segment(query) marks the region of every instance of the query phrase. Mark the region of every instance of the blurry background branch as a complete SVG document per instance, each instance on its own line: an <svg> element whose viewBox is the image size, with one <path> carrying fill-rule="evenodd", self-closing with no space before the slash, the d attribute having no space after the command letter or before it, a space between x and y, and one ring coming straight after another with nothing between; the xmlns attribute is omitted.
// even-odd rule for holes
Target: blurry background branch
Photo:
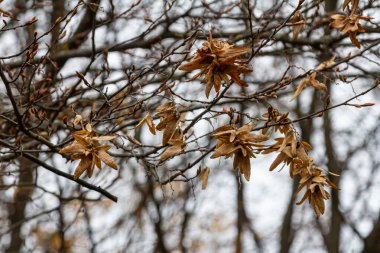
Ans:
<svg viewBox="0 0 380 253"><path fill-rule="evenodd" d="M345 5L336 0L314 1L210 1L92 0L64 1L42 0L30 1L18 0L1 2L2 24L0 31L0 188L1 252L303 252L380 252L380 200L378 196L380 181L378 150L380 142L378 98L380 32L379 19L379 1L359 0L344 1ZM217 148L215 139L210 136L219 127L231 124L242 126L252 124L252 133L261 134L269 127L276 128L292 125L298 140L306 141L313 146L310 157L329 174L329 179L341 189L330 191L332 201L326 201L326 214L317 220L309 205L296 206L295 196L300 179L297 174L292 182L288 176L288 166L278 166L279 173L267 171L274 157L256 155L267 148L271 141L253 147L257 158L251 158L251 181L247 183L235 169L231 159L209 159ZM242 89L233 73L217 88L217 74L209 94L205 95L208 75L189 80L195 73L181 70L210 38L233 44L243 51L241 66L251 60L244 72L238 72ZM277 108L280 113L287 113L288 121L270 122L263 115L270 108ZM78 169L92 177L73 180ZM58 152L71 145L74 151L63 155ZM344 25L360 22L364 32L357 24L344 30ZM340 25L340 18L353 21ZM338 13L336 20L333 24L330 16ZM281 135L275 133L270 136L272 141Z"/></svg>

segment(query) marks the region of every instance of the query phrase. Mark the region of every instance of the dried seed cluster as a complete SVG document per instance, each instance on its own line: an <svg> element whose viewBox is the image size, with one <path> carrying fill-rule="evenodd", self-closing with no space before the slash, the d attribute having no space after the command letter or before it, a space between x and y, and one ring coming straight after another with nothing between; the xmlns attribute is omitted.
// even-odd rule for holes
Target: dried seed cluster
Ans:
<svg viewBox="0 0 380 253"><path fill-rule="evenodd" d="M211 135L213 137L217 139L216 149L214 153L210 158L215 158L223 156L227 158L234 156L234 160L233 164L234 168L239 170L240 173L244 175L247 181L249 181L251 172L251 168L250 159L255 157L254 152L254 147L263 147L258 143L268 140L268 136L264 135L260 135L251 133L253 126L251 125L245 125L239 128L237 128L231 125L225 125L215 130L215 133Z"/></svg>
<svg viewBox="0 0 380 253"><path fill-rule="evenodd" d="M330 26L332 28L339 29L342 35L348 33L351 41L357 48L361 47L360 43L356 37L359 32L365 32L365 30L360 23L360 20L368 21L373 18L368 16L364 16L355 14L357 8L360 0L345 0L341 8L344 10L347 8L351 14L335 14L330 17L331 21ZM351 4L351 8L349 8L349 3Z"/></svg>
<svg viewBox="0 0 380 253"><path fill-rule="evenodd" d="M243 73L249 73L253 70L248 66L246 62L240 59L240 56L247 53L252 49L249 47L236 47L224 41L213 39L210 32L208 40L203 43L203 47L197 50L195 55L190 62L184 64L179 68L180 70L191 71L200 69L201 71L188 80L191 81L200 76L205 75L202 82L206 84L206 88L205 93L208 98L213 86L217 94L220 90L222 81L229 86L230 82L229 77L236 83L244 88L248 86L244 81L240 79L239 75Z"/></svg>
<svg viewBox="0 0 380 253"><path fill-rule="evenodd" d="M107 141L111 140L115 138L115 136L98 136L93 132L90 124L87 124L85 129L80 130L73 133L72 136L74 140L71 144L61 149L60 152L62 154L72 154L71 159L74 160L80 160L80 162L76 168L74 174L74 179L78 179L86 170L88 178L92 176L95 166L102 170L102 166L101 162L103 162L110 167L116 170L117 169L117 165L111 156L106 152L112 147L109 145L101 145L99 141Z"/></svg>
<svg viewBox="0 0 380 253"><path fill-rule="evenodd" d="M304 188L306 189L303 198L296 204L302 204L307 199L313 208L318 218L325 210L324 201L330 198L329 193L325 190L324 186L329 186L336 189L337 187L328 179L326 175L322 174L323 170L315 165L313 160L307 153L312 150L312 147L306 142L299 139L291 124L288 124L287 128L276 128L285 135L283 137L275 139L276 142L261 153L264 154L268 154L274 152L279 152L279 154L270 166L270 172L276 168L282 163L289 166L290 177L293 178L297 175L301 177L300 182L296 193L298 193ZM278 122L291 122L289 120L280 115L275 119L281 120ZM274 109L270 109L271 113L268 112L268 115L273 114ZM273 118L269 119L273 123Z"/></svg>

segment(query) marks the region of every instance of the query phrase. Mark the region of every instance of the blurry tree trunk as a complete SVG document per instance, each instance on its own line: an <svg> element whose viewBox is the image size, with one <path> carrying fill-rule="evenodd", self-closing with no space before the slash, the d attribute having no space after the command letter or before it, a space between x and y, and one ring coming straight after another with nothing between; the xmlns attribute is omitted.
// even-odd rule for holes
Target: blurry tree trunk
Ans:
<svg viewBox="0 0 380 253"><path fill-rule="evenodd" d="M192 214L190 211L188 211L186 207L189 199L190 194L192 189L189 187L188 186L184 194L185 195L184 200L183 208L184 212L184 215L181 228L180 237L180 244L181 252L184 253L188 252L187 248L185 244L186 234L188 227Z"/></svg>
<svg viewBox="0 0 380 253"><path fill-rule="evenodd" d="M292 194L290 195L286 213L285 214L282 222L280 244L280 248L279 253L286 253L290 252L290 249L294 239L296 230L292 229L292 223L293 219L292 218L294 209L295 201L294 195L298 187L299 183L299 178L294 178L292 186ZM306 121L301 121L300 125L302 140L306 141L306 142L310 143L310 138L313 130L312 126L313 124L313 120ZM315 111L318 100L317 99L317 92L313 90L312 101L310 107L306 115L310 114ZM298 98L296 107L295 112L298 118L303 116L301 109L302 105L301 106L300 102Z"/></svg>
<svg viewBox="0 0 380 253"><path fill-rule="evenodd" d="M13 198L13 203L8 204L8 216L9 224L12 229L11 233L10 244L6 250L6 253L13 253L20 252L24 243L25 238L22 237L21 231L25 218L27 204L31 201L34 190L34 173L37 168L37 164L31 163L28 159L21 157L18 158L18 162L20 174L18 179ZM28 84L32 75L33 71L31 68L26 68L24 73L25 77L24 82L13 83L18 89L22 91L25 84ZM35 26L30 26L25 28L25 41L27 45L34 40ZM17 1L15 5L18 11L17 15L27 11L26 5L26 1ZM25 141L30 138L24 138ZM36 146L31 148L38 148Z"/></svg>
<svg viewBox="0 0 380 253"><path fill-rule="evenodd" d="M327 245L328 251L332 253L339 252L340 238L340 234L342 221L339 209L339 191L331 191L331 216L329 230L327 238L328 238L328 243ZM330 114L327 110L324 116L324 135L326 150L327 162L327 166L332 173L340 174L341 172L339 164L336 158L335 151L333 141L333 133ZM330 180L339 188L340 180L341 177L337 176L330 176Z"/></svg>
<svg viewBox="0 0 380 253"><path fill-rule="evenodd" d="M380 251L380 213L379 216L372 230L369 234L364 240L364 247L362 253L379 253Z"/></svg>
<svg viewBox="0 0 380 253"><path fill-rule="evenodd" d="M236 178L237 192L236 204L237 212L237 218L236 223L237 233L235 239L235 252L238 253L243 252L242 241L245 229L252 234L253 240L256 245L258 253L262 252L262 245L261 240L259 234L255 231L253 226L252 221L247 215L245 207L244 196L244 184L242 184L240 180L242 179L241 175L234 177Z"/></svg>
<svg viewBox="0 0 380 253"><path fill-rule="evenodd" d="M241 253L242 251L242 245L243 225L243 220L245 215L244 210L244 205L243 184L239 182L239 176L236 177L237 185L237 219L236 224L237 232L235 240L235 253Z"/></svg>
<svg viewBox="0 0 380 253"><path fill-rule="evenodd" d="M293 197L294 193L296 190L298 186L299 180L293 180L292 193L290 197L286 213L285 214L283 219L281 231L280 246L280 253L288 253L292 244L294 237L295 232L292 228L292 218L294 207L295 201Z"/></svg>
<svg viewBox="0 0 380 253"><path fill-rule="evenodd" d="M339 191L331 191L331 214L329 230L327 236L328 242L326 246L329 252L334 253L339 252L340 241L341 237L340 236L342 220L339 209ZM341 170L336 156L335 146L333 142L333 137L334 135L331 120L331 115L329 111L326 111L324 115L324 122L323 126L324 132L324 138L326 150L327 166L332 173L340 174ZM336 11L337 7L337 0L327 0L325 3L327 12L331 12ZM330 175L330 180L339 188L340 181L341 177L333 176ZM322 54L323 61L333 56L327 52L329 51L327 49L324 54ZM329 94L331 94L331 82L326 79L326 83L330 90Z"/></svg>
<svg viewBox="0 0 380 253"><path fill-rule="evenodd" d="M21 234L21 230L25 217L25 210L28 203L31 199L34 190L34 186L32 186L34 179L34 172L37 166L25 158L20 158L19 161L20 171L20 175L18 181L18 186L15 190L13 199L13 203L9 203L8 211L9 215L8 216L9 222L11 227L13 227L11 234L11 241L9 246L6 251L6 253L12 253L21 252L21 249L24 244L24 239Z"/></svg>
<svg viewBox="0 0 380 253"><path fill-rule="evenodd" d="M340 235L342 222L342 218L340 213L339 206L340 201L339 198L339 191L334 189L331 193L331 215L329 227L329 231L321 231L326 241L326 245L328 252L333 253L338 253L340 244ZM333 125L331 121L331 115L328 109L324 114L323 121L323 125L325 148L326 148L325 153L327 159L327 163L326 165L330 172L340 175L342 171L341 170L338 160L336 156L335 144L333 140L334 134ZM329 178L337 187L339 190L340 181L341 177L332 175L329 175ZM321 62L326 60L332 57L332 54L326 49L324 53L322 53L320 60ZM331 81L333 77L331 76L323 81L329 88L329 92L325 95L330 96L331 92Z"/></svg>
<svg viewBox="0 0 380 253"><path fill-rule="evenodd" d="M148 177L149 186L149 192L150 198L152 201L156 210L156 217L152 218L152 220L154 227L155 232L157 241L154 251L156 253L164 253L169 252L165 244L165 236L164 231L162 228L162 224L161 205L160 200L156 199L154 189L154 185L155 183L152 177Z"/></svg>

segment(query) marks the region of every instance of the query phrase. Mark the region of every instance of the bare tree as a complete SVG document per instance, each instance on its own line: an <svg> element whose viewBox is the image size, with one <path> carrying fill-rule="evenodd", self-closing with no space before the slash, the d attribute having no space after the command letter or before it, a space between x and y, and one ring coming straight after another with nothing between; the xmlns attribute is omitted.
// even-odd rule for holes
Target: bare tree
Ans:
<svg viewBox="0 0 380 253"><path fill-rule="evenodd" d="M367 0L323 1L189 0L153 1L80 0L74 1L19 0L1 2L2 25L0 29L0 206L0 252L20 252L371 252L380 252L379 160L378 156L380 112L377 107L379 78L379 1Z"/></svg>

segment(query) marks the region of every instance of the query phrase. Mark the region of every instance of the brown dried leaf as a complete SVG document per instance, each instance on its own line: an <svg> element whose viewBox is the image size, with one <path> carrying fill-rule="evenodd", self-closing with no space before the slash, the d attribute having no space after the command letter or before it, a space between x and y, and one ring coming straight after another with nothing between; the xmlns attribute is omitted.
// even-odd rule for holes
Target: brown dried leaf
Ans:
<svg viewBox="0 0 380 253"><path fill-rule="evenodd" d="M183 153L183 149L181 145L174 145L176 146L172 146L166 149L164 153L160 156L160 160L163 161L175 156L179 154Z"/></svg>
<svg viewBox="0 0 380 253"><path fill-rule="evenodd" d="M368 21L372 18L368 16L361 16L351 13L351 15L347 16L348 15L337 14L333 15L330 17L331 21L330 26L331 28L335 28L340 30L341 34L349 33L349 36L351 41L356 47L360 48L360 43L357 39L356 37L358 32L365 32L365 31L364 27L360 24L360 20L364 20Z"/></svg>
<svg viewBox="0 0 380 253"><path fill-rule="evenodd" d="M210 170L207 166L206 168L202 169L199 176L199 179L202 183L202 190L206 189L208 181L208 177L210 172Z"/></svg>
<svg viewBox="0 0 380 253"><path fill-rule="evenodd" d="M163 136L162 145L166 145L172 137L180 121L180 115L178 115L177 110L173 102L168 102L156 108L156 114L160 117L160 121L158 125L157 124L156 129L160 131L164 130Z"/></svg>
<svg viewBox="0 0 380 253"><path fill-rule="evenodd" d="M290 101L292 101L299 96L302 91L306 85L308 81L309 80L305 78L297 87L296 90L293 95Z"/></svg>
<svg viewBox="0 0 380 253"><path fill-rule="evenodd" d="M98 136L96 137L92 137L93 140L102 141L109 141L114 139L118 136Z"/></svg>
<svg viewBox="0 0 380 253"><path fill-rule="evenodd" d="M73 121L73 125L75 126L82 122L83 119L81 115L77 114L74 119Z"/></svg>
<svg viewBox="0 0 380 253"><path fill-rule="evenodd" d="M83 156L80 162L76 168L74 174L74 179L77 180L87 169L91 167L92 159L88 156Z"/></svg>
<svg viewBox="0 0 380 253"><path fill-rule="evenodd" d="M218 146L217 147L215 151L211 157L210 158L212 159L217 158L221 156L229 156L237 150L240 148L236 147L234 143L220 143L216 145Z"/></svg>
<svg viewBox="0 0 380 253"><path fill-rule="evenodd" d="M360 49L361 47L360 43L356 37L357 33L355 32L349 32L349 37L351 41L356 47Z"/></svg>
<svg viewBox="0 0 380 253"><path fill-rule="evenodd" d="M139 127L146 123L148 125L149 129L150 132L155 135L156 134L155 127L154 122L153 124L153 119L150 114L149 111L145 116L136 126L137 129Z"/></svg>
<svg viewBox="0 0 380 253"><path fill-rule="evenodd" d="M297 39L299 34L306 22L306 21L301 12L297 10L290 20L291 23L289 24L293 26L293 39Z"/></svg>
<svg viewBox="0 0 380 253"><path fill-rule="evenodd" d="M96 154L93 158L94 158L94 162L97 168L98 167L100 171L102 169L101 160Z"/></svg>
<svg viewBox="0 0 380 253"><path fill-rule="evenodd" d="M272 163L269 169L271 171L273 171L277 166L283 162L284 162L285 159L287 159L287 155L285 155L285 154L281 152Z"/></svg>
<svg viewBox="0 0 380 253"><path fill-rule="evenodd" d="M90 123L87 123L85 127L85 128L90 134L92 131L92 127Z"/></svg>
<svg viewBox="0 0 380 253"><path fill-rule="evenodd" d="M162 145L166 145L169 142L173 135L179 123L179 121L177 120L172 120L168 122L167 121L166 128L164 130L163 136Z"/></svg>
<svg viewBox="0 0 380 253"><path fill-rule="evenodd" d="M336 56L333 56L333 57L325 61L324 61L317 66L316 69L318 71L319 71L329 68L334 65L335 65L336 61L335 63Z"/></svg>
<svg viewBox="0 0 380 253"><path fill-rule="evenodd" d="M375 103L365 103L363 104L349 104L347 105L353 106L359 108L365 107L369 107L375 105Z"/></svg>
<svg viewBox="0 0 380 253"><path fill-rule="evenodd" d="M315 89L327 91L327 86L323 83L322 83L315 79L315 75L313 75L317 73L313 73L312 78L310 81L310 86L314 87Z"/></svg>
<svg viewBox="0 0 380 253"><path fill-rule="evenodd" d="M316 89L321 90L327 91L327 88L325 84L320 82L317 80L316 79L316 72L315 72L310 75L307 75L299 85L297 88L290 101L292 101L299 96L302 91L305 87L306 86L311 86Z"/></svg>
<svg viewBox="0 0 380 253"><path fill-rule="evenodd" d="M247 181L250 181L251 167L250 161L250 157L246 157L242 159L242 163L241 167L245 178Z"/></svg>
<svg viewBox="0 0 380 253"><path fill-rule="evenodd" d="M168 143L173 146L166 149L164 153L160 156L160 160L163 161L170 158L180 154L184 152L185 143L183 140L183 136L179 129L176 129L174 133L173 132L173 137Z"/></svg>
<svg viewBox="0 0 380 253"><path fill-rule="evenodd" d="M16 17L11 14L10 12L6 11L5 10L0 8L0 12L4 17L8 17L16 21L19 21Z"/></svg>
<svg viewBox="0 0 380 253"><path fill-rule="evenodd" d="M88 177L91 178L94 170L95 164L95 156L92 156L91 165L87 168L87 172L86 172Z"/></svg>
<svg viewBox="0 0 380 253"><path fill-rule="evenodd" d="M82 154L86 150L84 146L81 144L75 141L69 145L63 148L58 153L65 154L74 153L72 154L78 153Z"/></svg>
<svg viewBox="0 0 380 253"><path fill-rule="evenodd" d="M101 149L101 150L98 151L96 155L107 165L112 168L116 170L117 170L118 166L117 165L113 159L106 151Z"/></svg>
<svg viewBox="0 0 380 253"><path fill-rule="evenodd" d="M343 12L346 8L347 8L349 3L351 3L351 14L355 13L355 12L357 8L359 3L359 0L345 0L342 5Z"/></svg>

